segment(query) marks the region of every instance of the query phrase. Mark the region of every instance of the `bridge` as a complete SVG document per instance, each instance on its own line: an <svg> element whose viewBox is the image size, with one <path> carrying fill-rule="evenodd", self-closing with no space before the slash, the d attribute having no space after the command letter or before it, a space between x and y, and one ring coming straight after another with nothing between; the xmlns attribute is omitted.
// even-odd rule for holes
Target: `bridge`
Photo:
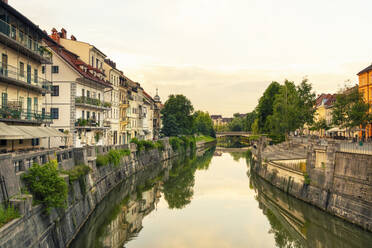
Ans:
<svg viewBox="0 0 372 248"><path fill-rule="evenodd" d="M247 137L252 136L252 133L250 132L246 132L234 131L230 131L228 132L217 132L216 135L217 138L221 137L232 136L238 136Z"/></svg>

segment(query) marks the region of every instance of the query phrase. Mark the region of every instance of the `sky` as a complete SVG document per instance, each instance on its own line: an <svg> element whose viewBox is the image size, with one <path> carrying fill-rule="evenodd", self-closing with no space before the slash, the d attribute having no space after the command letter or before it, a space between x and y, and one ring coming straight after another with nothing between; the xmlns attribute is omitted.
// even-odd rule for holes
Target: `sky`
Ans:
<svg viewBox="0 0 372 248"><path fill-rule="evenodd" d="M228 117L237 112L246 113L253 110L266 87L273 81L282 82L286 79L299 83L306 77L312 83L316 93L334 93L346 84L353 85L358 83L357 73L372 63L372 33L369 25L371 17L372 0L314 0L310 1L300 0L143 0L9 0L9 4L26 16L42 29L50 32L53 27L57 29L66 28L68 37L72 34L79 40L93 44L107 55L129 78L140 83L147 92L153 96L157 87L163 103L170 94L183 94L189 98L196 109Z"/></svg>

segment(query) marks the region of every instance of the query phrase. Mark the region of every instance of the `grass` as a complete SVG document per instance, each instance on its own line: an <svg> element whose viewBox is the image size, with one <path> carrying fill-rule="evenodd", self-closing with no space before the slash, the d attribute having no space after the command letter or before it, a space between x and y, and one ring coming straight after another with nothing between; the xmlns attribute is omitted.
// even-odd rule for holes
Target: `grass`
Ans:
<svg viewBox="0 0 372 248"><path fill-rule="evenodd" d="M0 227L4 226L6 224L12 220L17 218L21 216L20 215L16 209L14 207L10 206L9 206L5 208L2 206L0 206Z"/></svg>
<svg viewBox="0 0 372 248"><path fill-rule="evenodd" d="M207 136L201 135L196 137L196 142L204 141L205 142L210 142L215 140L216 139L210 136Z"/></svg>

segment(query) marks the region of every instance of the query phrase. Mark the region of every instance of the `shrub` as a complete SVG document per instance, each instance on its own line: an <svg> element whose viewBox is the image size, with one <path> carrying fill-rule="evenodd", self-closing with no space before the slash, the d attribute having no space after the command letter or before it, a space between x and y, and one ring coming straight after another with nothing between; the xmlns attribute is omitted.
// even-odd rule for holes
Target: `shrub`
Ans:
<svg viewBox="0 0 372 248"><path fill-rule="evenodd" d="M91 170L92 169L88 166L84 164L81 164L76 166L72 169L64 171L61 172L64 174L65 174L69 175L69 180L70 182L75 181L79 179L88 174Z"/></svg>
<svg viewBox="0 0 372 248"><path fill-rule="evenodd" d="M9 206L9 204L5 209L1 204L0 207L0 227L1 227L12 220L17 218L21 216L20 215L16 209L13 206Z"/></svg>
<svg viewBox="0 0 372 248"><path fill-rule="evenodd" d="M120 153L118 150L110 150L107 155L108 157L109 163L115 165L113 166L118 166L120 163L121 154Z"/></svg>
<svg viewBox="0 0 372 248"><path fill-rule="evenodd" d="M169 140L169 142L171 146L173 151L177 151L179 150L181 146L181 142L179 138L177 137L170 137Z"/></svg>
<svg viewBox="0 0 372 248"><path fill-rule="evenodd" d="M117 166L120 164L120 159L125 156L129 156L131 154L130 150L126 149L119 149L117 150L110 150L107 154L103 155L98 155L96 159L96 166L100 167L102 166L106 166L110 164L114 164L112 165Z"/></svg>
<svg viewBox="0 0 372 248"><path fill-rule="evenodd" d="M107 156L105 155L98 155L96 159L96 166L101 167L101 166L105 166L109 164L109 160Z"/></svg>
<svg viewBox="0 0 372 248"><path fill-rule="evenodd" d="M160 151L164 151L165 149L164 143L162 141L158 140L159 141L156 141L154 145L155 145L155 149L156 148Z"/></svg>
<svg viewBox="0 0 372 248"><path fill-rule="evenodd" d="M142 142L144 146L146 151L150 150L155 148L155 146L153 142L152 141L148 141L144 140L139 142Z"/></svg>
<svg viewBox="0 0 372 248"><path fill-rule="evenodd" d="M306 173L304 173L304 183L305 185L309 185L310 183L310 176Z"/></svg>
<svg viewBox="0 0 372 248"><path fill-rule="evenodd" d="M27 187L30 191L34 197L36 203L42 203L46 208L47 212L50 212L50 209L56 207L65 207L65 202L67 198L67 185L63 178L59 176L59 171L57 170L58 164L56 160L54 160L43 165L40 165L36 163L32 166L26 174L22 177L25 182Z"/></svg>

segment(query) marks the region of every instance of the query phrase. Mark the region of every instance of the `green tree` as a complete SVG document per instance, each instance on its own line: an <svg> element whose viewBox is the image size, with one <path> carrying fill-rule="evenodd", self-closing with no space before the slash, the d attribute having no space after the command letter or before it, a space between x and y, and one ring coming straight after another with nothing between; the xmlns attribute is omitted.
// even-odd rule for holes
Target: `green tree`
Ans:
<svg viewBox="0 0 372 248"><path fill-rule="evenodd" d="M365 128L367 124L371 123L372 119L372 115L367 111L370 109L370 105L364 101L362 94L359 93L357 88L354 89L346 93L341 93L336 96L336 100L333 106L332 116L332 120L333 124L342 128L351 129L356 127L360 127Z"/></svg>
<svg viewBox="0 0 372 248"><path fill-rule="evenodd" d="M275 97L279 92L281 86L280 84L276 82L272 82L267 88L264 93L262 97L259 100L259 102L256 108L258 123L259 130L262 132L268 132L270 131L269 124L267 121L268 117L272 115L274 111L274 105Z"/></svg>
<svg viewBox="0 0 372 248"><path fill-rule="evenodd" d="M257 117L257 115L256 111L251 111L253 112L248 113L246 116L245 120L244 131L252 131L252 126Z"/></svg>
<svg viewBox="0 0 372 248"><path fill-rule="evenodd" d="M299 106L298 106L301 110L301 127L303 127L306 123L309 127L313 124L314 120L314 115L316 110L315 106L316 100L316 96L315 92L312 91L312 86L308 81L307 79L304 79L299 86L297 86L298 95L299 99Z"/></svg>
<svg viewBox="0 0 372 248"><path fill-rule="evenodd" d="M196 111L193 116L194 120L194 132L196 133L210 136L215 137L215 131L213 126L213 122L208 112L198 111Z"/></svg>
<svg viewBox="0 0 372 248"><path fill-rule="evenodd" d="M288 137L289 132L294 131L299 128L300 128L303 123L302 116L302 111L300 104L299 94L294 83L290 81L286 80L283 87L281 87L279 93L275 96L273 116L272 114L268 119L270 128L273 134L284 134Z"/></svg>
<svg viewBox="0 0 372 248"><path fill-rule="evenodd" d="M183 95L170 95L167 101L165 102L164 107L161 111L163 124L162 133L166 136L187 135L192 134L193 130L193 118L192 114L193 110L194 110L190 100Z"/></svg>

